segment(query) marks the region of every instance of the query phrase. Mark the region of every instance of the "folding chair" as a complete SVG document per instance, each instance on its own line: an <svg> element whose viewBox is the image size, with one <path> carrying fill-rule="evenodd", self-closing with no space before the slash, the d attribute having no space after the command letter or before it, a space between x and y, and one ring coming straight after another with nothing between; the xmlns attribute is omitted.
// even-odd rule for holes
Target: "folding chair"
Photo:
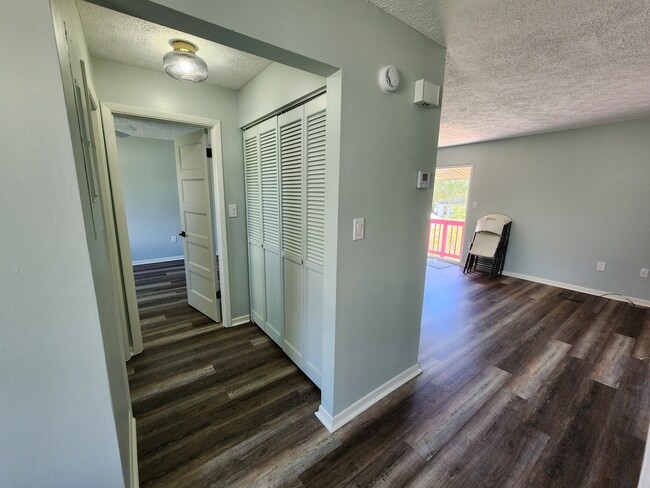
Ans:
<svg viewBox="0 0 650 488"><path fill-rule="evenodd" d="M464 274L478 269L484 271L489 271L489 278L491 279L501 275L504 267L507 248L512 220L507 216L500 214L488 214L480 219L477 223L464 268Z"/></svg>

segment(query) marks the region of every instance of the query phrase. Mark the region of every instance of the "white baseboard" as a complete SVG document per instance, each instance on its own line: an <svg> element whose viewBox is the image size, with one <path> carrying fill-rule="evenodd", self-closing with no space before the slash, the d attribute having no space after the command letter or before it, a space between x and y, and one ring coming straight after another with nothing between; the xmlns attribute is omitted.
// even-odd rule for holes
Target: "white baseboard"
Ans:
<svg viewBox="0 0 650 488"><path fill-rule="evenodd" d="M317 412L315 412L315 415L320 421L327 429L331 433L335 431L333 424L333 418L331 414L324 408L321 403Z"/></svg>
<svg viewBox="0 0 650 488"><path fill-rule="evenodd" d="M130 424L129 425L130 449L130 470L131 488L138 488L139 486L138 455L137 454L137 440L136 421L134 417L133 419L132 413L129 413Z"/></svg>
<svg viewBox="0 0 650 488"><path fill-rule="evenodd" d="M614 300L626 302L630 301L637 305L646 307L650 307L650 300L647 300L634 297L629 297L614 293L590 288L584 287L577 285L547 279L524 274L506 271L503 271L503 275L557 287L570 290L584 293Z"/></svg>
<svg viewBox="0 0 650 488"><path fill-rule="evenodd" d="M392 392L418 375L423 371L416 364L391 379L382 385L366 395L333 417L321 404L315 415L321 422L327 428L329 432L334 432L352 420L364 411Z"/></svg>
<svg viewBox="0 0 650 488"><path fill-rule="evenodd" d="M138 265L151 264L167 262L180 260L184 260L184 254L179 256L174 256L158 258L148 259L142 260L132 261L132 265Z"/></svg>
<svg viewBox="0 0 650 488"><path fill-rule="evenodd" d="M638 486L638 488L650 488L650 428L649 428L647 436L645 449L641 471Z"/></svg>
<svg viewBox="0 0 650 488"><path fill-rule="evenodd" d="M236 317L232 318L231 322L231 326L236 326L244 324L250 322L250 314L249 314L238 317Z"/></svg>

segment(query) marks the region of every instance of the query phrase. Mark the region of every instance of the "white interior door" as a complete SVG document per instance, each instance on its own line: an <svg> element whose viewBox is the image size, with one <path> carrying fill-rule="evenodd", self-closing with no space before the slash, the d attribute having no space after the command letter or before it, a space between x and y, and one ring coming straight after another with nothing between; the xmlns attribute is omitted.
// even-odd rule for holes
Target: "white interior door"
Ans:
<svg viewBox="0 0 650 488"><path fill-rule="evenodd" d="M209 164L207 153L207 136L205 130L198 130L174 140L175 148L179 201L187 287L188 304L217 322L221 322L220 300L218 296L219 285L217 279L216 268L215 235L213 227L213 212L210 195Z"/></svg>
<svg viewBox="0 0 650 488"><path fill-rule="evenodd" d="M128 332L132 342L133 354L137 354L143 351L143 344L134 276L126 216L125 204L116 138L113 113L106 104L101 104L101 111L108 166L108 171L103 170L99 173L102 191L105 196L110 195L110 201L107 201L107 215L112 215L114 221L108 228L110 233L109 237L113 243L109 246L119 265L119 274L116 274L115 279L120 281L124 296L128 321ZM110 230L114 227L114 233Z"/></svg>
<svg viewBox="0 0 650 488"><path fill-rule="evenodd" d="M124 355L127 360L131 357L131 353L136 354L143 350L142 338L138 316L136 323L130 325L123 282L115 224L106 156L100 108L96 93L87 74L85 64L82 59L81 66L85 90L87 110L89 114L88 120L89 130L89 150L93 157L93 175L91 188L91 197L100 199L105 219L105 228L107 240L109 265L113 279L112 281L113 291L116 300L115 304L120 324L120 335L122 340Z"/></svg>

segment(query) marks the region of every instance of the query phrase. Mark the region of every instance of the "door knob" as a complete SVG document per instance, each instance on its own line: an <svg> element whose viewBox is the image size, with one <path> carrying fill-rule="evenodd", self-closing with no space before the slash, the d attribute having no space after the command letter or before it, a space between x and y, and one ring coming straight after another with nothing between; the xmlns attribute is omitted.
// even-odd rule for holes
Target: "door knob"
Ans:
<svg viewBox="0 0 650 488"><path fill-rule="evenodd" d="M179 236L184 237L186 237L186 233L185 231L181 231L179 234Z"/></svg>

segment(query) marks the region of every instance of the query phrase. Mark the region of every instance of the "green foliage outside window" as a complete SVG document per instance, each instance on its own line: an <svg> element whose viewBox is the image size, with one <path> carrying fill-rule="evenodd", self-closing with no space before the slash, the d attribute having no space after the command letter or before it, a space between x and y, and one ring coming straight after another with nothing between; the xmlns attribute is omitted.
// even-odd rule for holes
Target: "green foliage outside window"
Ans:
<svg viewBox="0 0 650 488"><path fill-rule="evenodd" d="M465 220L466 216L467 200L469 188L469 179L463 179L461 180L438 180L434 182L434 191L432 213L439 218L454 220Z"/></svg>

